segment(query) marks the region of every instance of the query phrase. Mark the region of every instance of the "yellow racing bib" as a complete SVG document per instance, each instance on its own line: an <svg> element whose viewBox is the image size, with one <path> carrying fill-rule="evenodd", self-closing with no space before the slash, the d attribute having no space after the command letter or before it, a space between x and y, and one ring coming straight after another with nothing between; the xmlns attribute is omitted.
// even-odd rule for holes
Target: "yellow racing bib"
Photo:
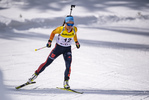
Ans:
<svg viewBox="0 0 149 100"><path fill-rule="evenodd" d="M61 28L63 28L61 33L60 32L60 36L61 36L65 38L73 38L75 34L75 31L73 27L73 30L70 32L66 32L68 31L64 29L64 27Z"/></svg>
<svg viewBox="0 0 149 100"><path fill-rule="evenodd" d="M58 36L57 41L58 44L65 47L71 46L72 40L72 39L75 35L75 31L73 27L73 30L70 32L66 32L68 31L64 29L66 28L62 27L62 31L61 32Z"/></svg>

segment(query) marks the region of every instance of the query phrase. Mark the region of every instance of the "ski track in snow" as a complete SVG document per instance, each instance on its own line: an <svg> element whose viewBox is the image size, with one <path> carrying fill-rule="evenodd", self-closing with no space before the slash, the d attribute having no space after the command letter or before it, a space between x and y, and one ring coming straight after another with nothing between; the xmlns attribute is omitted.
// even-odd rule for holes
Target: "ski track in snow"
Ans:
<svg viewBox="0 0 149 100"><path fill-rule="evenodd" d="M138 1L140 0L125 0L121 1L101 0L74 0L76 1L68 0L49 0L43 0L41 6L41 1L37 0L36 1L22 0L21 1L15 0L0 0L0 43L1 47L0 64L0 69L3 74L0 73L0 90L3 100L30 100L34 99L39 100L43 99L46 100L114 100L149 100L149 78L148 80L149 73L148 62L149 56L149 15L148 10L149 2L146 0ZM15 87L24 83L25 83L38 67L42 63L46 60L47 56L54 47L56 36L52 43L52 47L43 49L36 52L33 50L45 46L52 30L62 24L64 18L69 12L70 4L76 4L76 8L72 11L75 18L75 24L78 28L78 39L81 45L81 48L72 50L73 59L72 63L70 84L71 88L77 91L84 92L84 94L78 94L57 89L55 87L63 87L63 81L65 66L64 61L62 56L58 57L50 66L48 66L44 72L40 74L36 80L36 84L27 86L16 91ZM76 45L72 44L72 49ZM10 96L10 98L5 98L5 96Z"/></svg>

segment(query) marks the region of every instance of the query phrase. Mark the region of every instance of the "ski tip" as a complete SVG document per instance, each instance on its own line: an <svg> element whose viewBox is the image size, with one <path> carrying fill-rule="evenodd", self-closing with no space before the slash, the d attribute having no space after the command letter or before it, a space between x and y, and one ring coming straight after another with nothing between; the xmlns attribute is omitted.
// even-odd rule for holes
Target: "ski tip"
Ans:
<svg viewBox="0 0 149 100"><path fill-rule="evenodd" d="M21 87L15 87L15 89L19 89Z"/></svg>

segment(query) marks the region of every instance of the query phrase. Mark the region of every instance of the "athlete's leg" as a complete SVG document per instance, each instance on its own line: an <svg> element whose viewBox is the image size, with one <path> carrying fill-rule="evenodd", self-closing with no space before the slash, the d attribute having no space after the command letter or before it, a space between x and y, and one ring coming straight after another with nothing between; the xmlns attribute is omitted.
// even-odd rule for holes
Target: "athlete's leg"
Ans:
<svg viewBox="0 0 149 100"><path fill-rule="evenodd" d="M69 80L71 71L71 65L72 59L71 48L69 51L63 54L63 55L65 62L66 69L65 70L65 75L64 73L65 77L64 76L65 79L63 80Z"/></svg>
<svg viewBox="0 0 149 100"><path fill-rule="evenodd" d="M55 47L51 52L47 58L47 60L39 66L37 70L34 72L38 75L43 71L44 71L46 67L50 65L54 60L55 59L61 54L60 49L60 48L57 44Z"/></svg>
<svg viewBox="0 0 149 100"><path fill-rule="evenodd" d="M54 59L56 59L61 53L62 55L61 51L61 47L60 46L56 44L54 49L52 50L47 59L44 63L42 63L31 77L31 78L28 79L28 81L29 83L35 80L40 73L45 70L46 67L52 63Z"/></svg>

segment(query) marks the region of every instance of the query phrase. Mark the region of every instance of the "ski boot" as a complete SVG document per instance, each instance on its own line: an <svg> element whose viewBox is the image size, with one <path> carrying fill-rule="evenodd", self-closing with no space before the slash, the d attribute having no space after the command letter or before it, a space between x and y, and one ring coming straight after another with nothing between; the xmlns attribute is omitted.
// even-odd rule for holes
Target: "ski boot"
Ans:
<svg viewBox="0 0 149 100"><path fill-rule="evenodd" d="M66 89L70 89L70 87L68 83L68 80L65 80L64 83L64 88Z"/></svg>
<svg viewBox="0 0 149 100"><path fill-rule="evenodd" d="M29 78L27 82L30 83L31 83L36 79L38 75L35 73L30 77L32 78Z"/></svg>

